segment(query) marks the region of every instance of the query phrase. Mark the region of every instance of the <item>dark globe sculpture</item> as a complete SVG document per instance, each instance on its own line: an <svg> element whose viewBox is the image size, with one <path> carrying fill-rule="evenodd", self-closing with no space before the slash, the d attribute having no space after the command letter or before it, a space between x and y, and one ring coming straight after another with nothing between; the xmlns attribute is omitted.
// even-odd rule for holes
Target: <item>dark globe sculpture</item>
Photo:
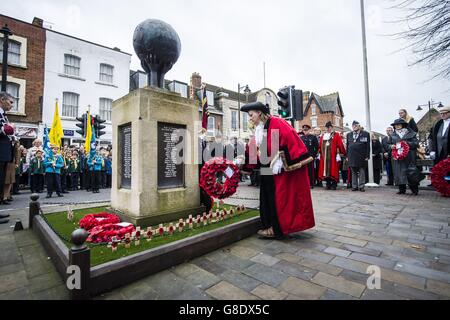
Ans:
<svg viewBox="0 0 450 320"><path fill-rule="evenodd" d="M142 67L148 74L149 85L161 88L163 88L165 75L172 67L179 57L181 50L181 44L179 36L173 28L168 24L160 20L154 19L148 19L138 25L134 31L133 40L133 44L135 51L141 62Z"/></svg>

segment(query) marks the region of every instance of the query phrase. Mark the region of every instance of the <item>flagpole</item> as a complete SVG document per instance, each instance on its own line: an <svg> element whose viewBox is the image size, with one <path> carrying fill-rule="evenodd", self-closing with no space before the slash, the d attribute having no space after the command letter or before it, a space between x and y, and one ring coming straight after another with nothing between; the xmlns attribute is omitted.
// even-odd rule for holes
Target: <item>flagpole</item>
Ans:
<svg viewBox="0 0 450 320"><path fill-rule="evenodd" d="M374 181L372 149L372 132L371 128L370 105L369 83L368 76L368 65L367 48L366 33L364 5L364 0L360 0L361 14L362 35L363 49L364 76L365 96L365 108L367 124L367 128L366 128L369 133L369 156L368 165L369 183L365 185L368 187L380 187Z"/></svg>

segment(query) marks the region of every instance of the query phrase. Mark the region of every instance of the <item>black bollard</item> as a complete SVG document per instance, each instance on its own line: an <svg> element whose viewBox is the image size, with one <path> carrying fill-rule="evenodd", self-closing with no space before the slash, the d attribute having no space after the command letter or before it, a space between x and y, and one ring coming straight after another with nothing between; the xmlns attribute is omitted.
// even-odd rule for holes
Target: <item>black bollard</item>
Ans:
<svg viewBox="0 0 450 320"><path fill-rule="evenodd" d="M34 216L41 214L40 213L40 204L38 200L39 199L39 195L37 193L33 193L30 197L32 201L30 202L29 207L29 227L31 230L33 226L33 222Z"/></svg>
<svg viewBox="0 0 450 320"><path fill-rule="evenodd" d="M84 300L90 298L90 290L89 286L90 278L90 250L85 243L85 241L90 234L84 229L76 229L71 236L71 242L74 244L69 252L69 266L67 271L69 275L66 285L71 292L71 300Z"/></svg>

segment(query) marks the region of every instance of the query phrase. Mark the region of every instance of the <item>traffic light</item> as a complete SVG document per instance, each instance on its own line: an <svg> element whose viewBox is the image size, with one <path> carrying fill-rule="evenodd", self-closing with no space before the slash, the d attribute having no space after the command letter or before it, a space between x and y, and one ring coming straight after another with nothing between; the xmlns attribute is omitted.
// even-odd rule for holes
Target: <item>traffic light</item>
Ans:
<svg viewBox="0 0 450 320"><path fill-rule="evenodd" d="M279 108L278 112L281 117L287 120L303 120L303 95L302 90L295 90L295 86L288 86L279 90L278 94L277 94L279 98L278 101Z"/></svg>
<svg viewBox="0 0 450 320"><path fill-rule="evenodd" d="M75 131L81 135L81 136L85 138L86 137L87 121L87 114L85 113L80 117L76 117L76 120L80 122L75 125L81 129Z"/></svg>
<svg viewBox="0 0 450 320"><path fill-rule="evenodd" d="M107 126L101 124L107 121L106 120L101 119L99 115L95 115L97 116L93 117L93 124L95 132L96 138L100 138L101 136L105 134L105 132L100 130L104 129Z"/></svg>
<svg viewBox="0 0 450 320"><path fill-rule="evenodd" d="M291 86L281 88L277 94L279 98L278 101L279 109L278 111L280 116L285 119L290 119L292 118L293 92L293 87Z"/></svg>

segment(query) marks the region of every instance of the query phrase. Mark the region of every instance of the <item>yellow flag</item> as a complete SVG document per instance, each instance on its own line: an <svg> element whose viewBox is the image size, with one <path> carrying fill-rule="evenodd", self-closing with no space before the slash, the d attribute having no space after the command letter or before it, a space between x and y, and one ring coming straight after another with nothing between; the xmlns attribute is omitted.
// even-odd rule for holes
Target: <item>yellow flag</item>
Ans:
<svg viewBox="0 0 450 320"><path fill-rule="evenodd" d="M64 135L61 120L59 116L58 107L58 100L56 100L55 105L55 110L51 129L49 137L50 139L50 143L59 146L61 145L61 139L62 139Z"/></svg>
<svg viewBox="0 0 450 320"><path fill-rule="evenodd" d="M87 114L87 127L86 131L85 150L85 154L88 155L89 155L90 149L91 140L92 136L92 123L90 113L90 111L88 111Z"/></svg>

